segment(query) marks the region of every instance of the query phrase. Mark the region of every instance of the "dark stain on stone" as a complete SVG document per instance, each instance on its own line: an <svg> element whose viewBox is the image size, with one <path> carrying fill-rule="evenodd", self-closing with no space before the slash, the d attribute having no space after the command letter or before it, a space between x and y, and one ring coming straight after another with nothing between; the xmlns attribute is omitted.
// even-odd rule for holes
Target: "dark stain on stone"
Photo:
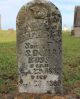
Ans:
<svg viewBox="0 0 80 99"><path fill-rule="evenodd" d="M20 82L21 85L23 82L23 80L21 78L19 82Z"/></svg>
<svg viewBox="0 0 80 99"><path fill-rule="evenodd" d="M36 77L33 75L31 75L31 78L34 79Z"/></svg>
<svg viewBox="0 0 80 99"><path fill-rule="evenodd" d="M58 81L54 81L53 85L54 83L54 86L60 86L61 82L60 80Z"/></svg>
<svg viewBox="0 0 80 99"><path fill-rule="evenodd" d="M60 95L62 94L61 87L60 86L56 86L54 87L55 91L55 94Z"/></svg>
<svg viewBox="0 0 80 99"><path fill-rule="evenodd" d="M49 91L48 89L47 94L52 94L50 90Z"/></svg>
<svg viewBox="0 0 80 99"><path fill-rule="evenodd" d="M54 68L55 74L56 74L60 75L61 73L61 68L56 66L56 68Z"/></svg>

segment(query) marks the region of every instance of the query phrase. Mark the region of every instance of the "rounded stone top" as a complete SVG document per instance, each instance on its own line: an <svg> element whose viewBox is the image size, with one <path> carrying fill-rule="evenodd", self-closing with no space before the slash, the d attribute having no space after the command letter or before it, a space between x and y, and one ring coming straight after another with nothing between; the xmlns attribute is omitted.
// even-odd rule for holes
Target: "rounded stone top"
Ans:
<svg viewBox="0 0 80 99"><path fill-rule="evenodd" d="M54 12L61 15L60 11L59 10L53 3L48 0L32 0L23 6L22 7L19 12L19 13L23 11L23 13L28 10L32 10L32 12L35 11L36 12L37 10L37 12L42 11L42 13L39 13L38 14L39 16L43 15L43 12L44 12L46 11L42 10L43 8L47 10L49 11L47 12ZM25 11L24 12L24 10L25 10ZM39 10L40 11L38 11L38 10Z"/></svg>
<svg viewBox="0 0 80 99"><path fill-rule="evenodd" d="M42 3L47 1L49 0L32 0L35 2L42 2Z"/></svg>
<svg viewBox="0 0 80 99"><path fill-rule="evenodd" d="M58 20L57 19L58 24L60 19L61 19L61 14L58 8L51 2L47 0L31 0L31 1L23 6L20 10L17 16L17 20L15 21L17 21L17 25L20 24L20 26L24 26L21 24L23 24L28 21L25 20L33 20L31 19L35 20L46 19L44 20L52 18L52 20L56 21L56 17Z"/></svg>

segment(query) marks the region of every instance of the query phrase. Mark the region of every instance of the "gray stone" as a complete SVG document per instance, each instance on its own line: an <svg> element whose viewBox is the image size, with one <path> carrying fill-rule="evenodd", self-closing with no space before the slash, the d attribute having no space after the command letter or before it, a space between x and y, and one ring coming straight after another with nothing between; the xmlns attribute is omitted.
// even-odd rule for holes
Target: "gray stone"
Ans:
<svg viewBox="0 0 80 99"><path fill-rule="evenodd" d="M55 94L59 94L61 91L61 84L62 66L62 22L61 15L58 9L55 5L50 2L43 0L35 0L33 1L28 3L21 8L18 14L17 19L16 25L17 27L17 55L19 71L19 92L24 93L22 92L31 93L38 93L38 94L42 93Z"/></svg>
<svg viewBox="0 0 80 99"><path fill-rule="evenodd" d="M80 6L76 6L75 8L74 19L74 24L72 32L71 30L71 35L75 36L76 37L80 37Z"/></svg>
<svg viewBox="0 0 80 99"><path fill-rule="evenodd" d="M0 31L1 29L1 14L0 16Z"/></svg>

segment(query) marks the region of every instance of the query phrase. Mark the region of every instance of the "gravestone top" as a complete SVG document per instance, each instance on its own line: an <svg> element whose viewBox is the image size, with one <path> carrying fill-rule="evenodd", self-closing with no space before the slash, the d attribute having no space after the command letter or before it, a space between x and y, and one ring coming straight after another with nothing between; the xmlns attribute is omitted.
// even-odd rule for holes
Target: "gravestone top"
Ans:
<svg viewBox="0 0 80 99"><path fill-rule="evenodd" d="M73 30L71 31L71 35L74 35L76 37L80 37L80 6L76 6L75 8L74 17L74 21Z"/></svg>
<svg viewBox="0 0 80 99"><path fill-rule="evenodd" d="M0 31L1 29L1 14L0 16Z"/></svg>
<svg viewBox="0 0 80 99"><path fill-rule="evenodd" d="M80 6L76 6L75 9L74 22L74 27L80 27Z"/></svg>
<svg viewBox="0 0 80 99"><path fill-rule="evenodd" d="M43 0L35 0L33 1L28 3L21 8L18 14L16 22L17 30L17 53L19 72L19 92L36 93L46 93L53 94L60 93L61 91L61 81L62 57L62 24L61 15L58 9L53 3Z"/></svg>

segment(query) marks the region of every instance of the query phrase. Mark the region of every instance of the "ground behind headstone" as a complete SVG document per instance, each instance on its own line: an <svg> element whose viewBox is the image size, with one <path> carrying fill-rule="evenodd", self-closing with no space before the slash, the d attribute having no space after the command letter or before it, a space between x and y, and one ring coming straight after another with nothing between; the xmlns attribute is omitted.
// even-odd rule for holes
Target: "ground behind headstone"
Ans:
<svg viewBox="0 0 80 99"><path fill-rule="evenodd" d="M59 96L45 95L44 93L44 95L30 94L2 94L1 96L0 94L0 99L80 99L80 97L73 94L71 94L63 96Z"/></svg>

